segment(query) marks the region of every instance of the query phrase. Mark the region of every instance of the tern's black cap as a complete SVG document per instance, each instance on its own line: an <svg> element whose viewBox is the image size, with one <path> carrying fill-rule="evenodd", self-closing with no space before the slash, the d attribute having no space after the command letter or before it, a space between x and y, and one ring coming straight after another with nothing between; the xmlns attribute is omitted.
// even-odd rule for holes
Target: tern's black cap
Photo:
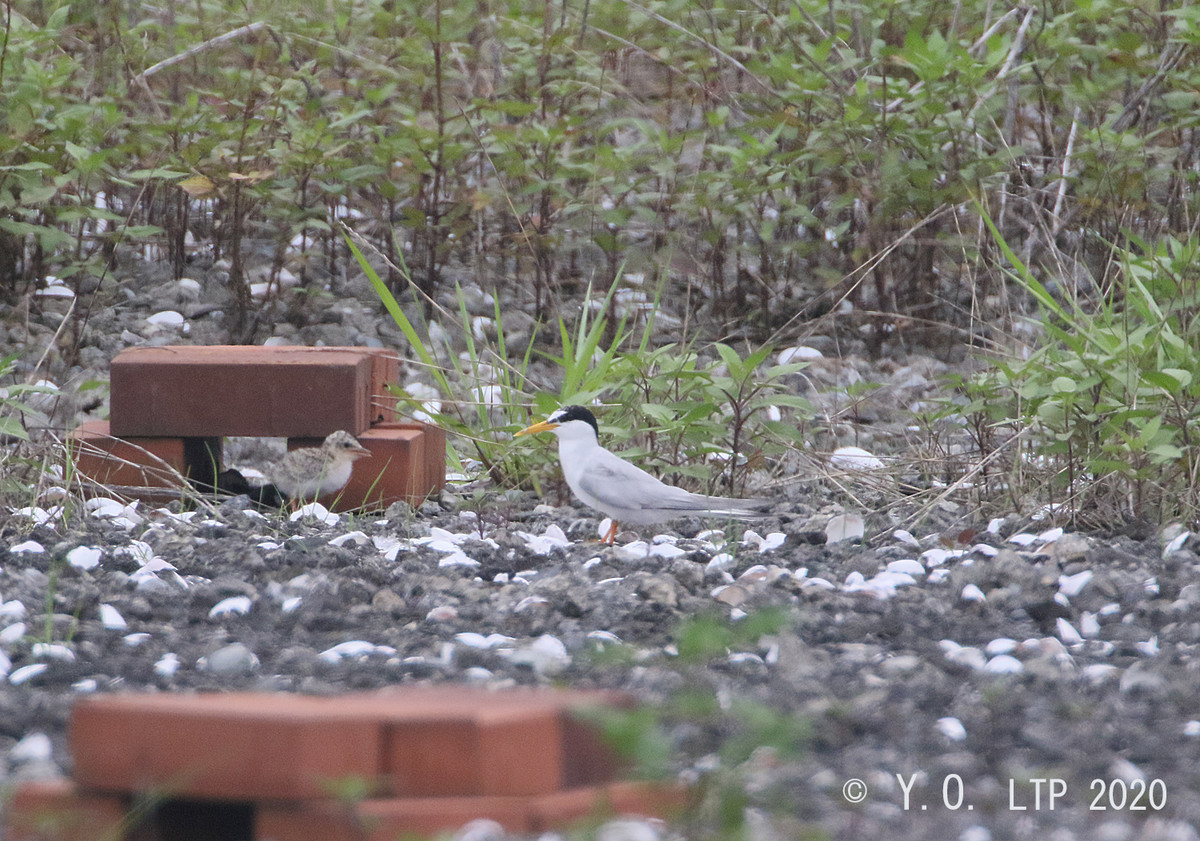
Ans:
<svg viewBox="0 0 1200 841"><path fill-rule="evenodd" d="M569 405L560 408L546 420L551 423L562 424L574 420L584 421L590 425L599 437L599 432L597 420L591 411L583 406L575 405Z"/></svg>

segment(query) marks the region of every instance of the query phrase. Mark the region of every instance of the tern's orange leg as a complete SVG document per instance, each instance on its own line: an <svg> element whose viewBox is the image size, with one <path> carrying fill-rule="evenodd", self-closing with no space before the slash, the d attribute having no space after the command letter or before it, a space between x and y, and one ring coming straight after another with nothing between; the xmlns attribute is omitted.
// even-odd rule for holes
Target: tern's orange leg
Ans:
<svg viewBox="0 0 1200 841"><path fill-rule="evenodd" d="M614 520L611 525L607 533L601 542L611 546L613 543L619 527L619 523Z"/></svg>

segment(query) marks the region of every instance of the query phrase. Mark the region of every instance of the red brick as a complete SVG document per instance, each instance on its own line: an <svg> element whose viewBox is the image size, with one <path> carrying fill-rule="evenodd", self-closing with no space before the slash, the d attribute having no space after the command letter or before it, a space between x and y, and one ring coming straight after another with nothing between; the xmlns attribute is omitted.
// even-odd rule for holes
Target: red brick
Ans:
<svg viewBox="0 0 1200 841"><path fill-rule="evenodd" d="M557 790L562 782L562 736L561 715L557 710L535 707L520 709L503 706L465 710L430 709L426 715L407 714L401 719L390 721L385 728L385 752L393 793L403 796L518 795L534 794Z"/></svg>
<svg viewBox="0 0 1200 841"><path fill-rule="evenodd" d="M212 798L244 802L259 799L295 800L328 796L349 784L362 785L364 792L419 802L427 798L508 798L555 793L581 779L591 783L607 783L615 765L587 724L572 721L572 712L585 705L620 702L624 697L605 693L516 690L493 692L459 685L357 693L329 698L281 694L133 695L95 696L78 700L72 717L71 734L77 782L91 791L129 793L153 790L173 798ZM423 814L426 807L409 803L407 814ZM576 754L592 754L592 759L581 763Z"/></svg>
<svg viewBox="0 0 1200 841"><path fill-rule="evenodd" d="M606 788L607 801L616 815L639 815L670 820L681 816L690 802L690 790L682 784L656 781L617 781L609 784Z"/></svg>
<svg viewBox="0 0 1200 841"><path fill-rule="evenodd" d="M370 425L398 421L397 398L389 391L388 386L398 384L400 373L400 357L397 351L381 348L346 346L330 346L332 347L304 348L311 353L337 353L350 352L366 354L371 358L371 408L369 414ZM286 348L294 351L296 347Z"/></svg>
<svg viewBox="0 0 1200 841"><path fill-rule="evenodd" d="M373 425L398 421L397 397L389 391L388 386L398 384L400 373L399 356L397 352L383 349L364 348L371 356L372 363L371 398L371 407L368 421Z"/></svg>
<svg viewBox="0 0 1200 841"><path fill-rule="evenodd" d="M367 429L372 419L373 387L392 369L371 350L293 347L171 346L126 349L111 364L110 420L113 434L121 437L138 436L205 437L209 436L322 437L339 428L357 434Z"/></svg>
<svg viewBox="0 0 1200 841"><path fill-rule="evenodd" d="M378 719L353 711L340 711L335 699L282 694L241 693L196 695L119 695L84 698L76 702L71 721L71 741L75 763L75 778L81 786L104 792L138 792L154 789L172 796L250 800L260 798L293 799L324 796L341 781L363 780L369 788L375 784L381 764L381 734Z"/></svg>
<svg viewBox="0 0 1200 841"><path fill-rule="evenodd" d="M587 712L589 708L601 705L628 708L632 705L631 699L612 693L582 695L564 713L563 736L564 765L563 772L563 788L572 788L600 783L615 779L627 764L620 759L613 748L604 739L597 723L590 720Z"/></svg>
<svg viewBox="0 0 1200 841"><path fill-rule="evenodd" d="M381 721L384 741L383 769L390 782L389 793L400 796L492 794L503 795L534 794L612 780L619 764L592 725L575 715L578 710L599 705L628 705L629 696L608 692L566 691L519 688L501 691L455 685L425 687L408 687L339 696L338 709Z"/></svg>
<svg viewBox="0 0 1200 841"><path fill-rule="evenodd" d="M132 827L129 804L125 798L80 792L74 783L66 779L25 782L18 786L4 814L4 821L0 828L0 837L13 841L92 841L102 838L112 841L120 841Z"/></svg>
<svg viewBox="0 0 1200 841"><path fill-rule="evenodd" d="M76 428L68 438L68 444L75 461L75 470L101 485L116 486L175 488L180 486L179 477L186 477L189 471L185 455L185 441L177 437L139 437L128 439L112 437L108 421L88 421Z"/></svg>
<svg viewBox="0 0 1200 841"><path fill-rule="evenodd" d="M614 694L520 689L497 692L472 687L448 686L401 689L342 698L343 708L362 703L376 708L384 723L384 770L391 782L390 792L398 796L497 795L529 795L556 791L564 787L612 780L617 762L592 726L573 717L574 709L600 704L611 705L625 698Z"/></svg>
<svg viewBox="0 0 1200 841"><path fill-rule="evenodd" d="M339 696L338 709L378 721L382 728L382 772L390 794L404 797L498 795L521 795L555 790L561 786L563 764L562 713L565 702L559 693L522 690L494 692L459 686L407 687L388 691Z"/></svg>
<svg viewBox="0 0 1200 841"><path fill-rule="evenodd" d="M367 831L352 803L310 800L303 802L264 802L259 804L256 811L254 833L254 841L367 841Z"/></svg>
<svg viewBox="0 0 1200 841"><path fill-rule="evenodd" d="M446 434L444 429L435 425L416 422L399 422L394 424L386 423L379 424L372 430L421 430L425 436L423 447L424 453L424 472L420 482L420 487L428 489L427 495L436 496L444 489L446 482Z"/></svg>

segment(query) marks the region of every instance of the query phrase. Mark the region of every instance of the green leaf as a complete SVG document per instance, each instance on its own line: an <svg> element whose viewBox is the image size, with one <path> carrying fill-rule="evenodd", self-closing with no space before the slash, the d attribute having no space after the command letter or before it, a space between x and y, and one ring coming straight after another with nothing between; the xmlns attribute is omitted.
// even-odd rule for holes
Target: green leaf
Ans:
<svg viewBox="0 0 1200 841"><path fill-rule="evenodd" d="M1150 448L1148 452L1160 459L1166 461L1175 461L1184 457L1184 450L1176 445L1168 444L1159 444Z"/></svg>
<svg viewBox="0 0 1200 841"><path fill-rule="evenodd" d="M1174 378L1178 383L1178 388L1181 389L1187 388L1193 381L1193 377L1191 372L1187 370L1178 368L1163 368L1162 373Z"/></svg>
<svg viewBox="0 0 1200 841"><path fill-rule="evenodd" d="M14 438L25 441L29 441L30 439L28 434L21 423L14 417L0 416L0 436L10 438Z"/></svg>
<svg viewBox="0 0 1200 841"><path fill-rule="evenodd" d="M159 178L166 179L182 179L190 174L185 171L181 171L164 168L151 168L147 169L140 169L132 171L126 174L127 178L135 180L143 180Z"/></svg>
<svg viewBox="0 0 1200 841"><path fill-rule="evenodd" d="M51 14L45 25L45 29L50 32L58 32L67 22L71 7L70 4L63 4Z"/></svg>
<svg viewBox="0 0 1200 841"><path fill-rule="evenodd" d="M1071 394L1076 392L1077 388L1076 381L1068 377L1061 376L1056 378L1052 381L1051 386L1055 393L1064 394Z"/></svg>
<svg viewBox="0 0 1200 841"><path fill-rule="evenodd" d="M64 143L64 147L68 154L77 162L82 162L88 159L92 153L90 150L67 139Z"/></svg>
<svg viewBox="0 0 1200 841"><path fill-rule="evenodd" d="M741 358L734 349L723 343L714 343L715 348L725 364L728 368L731 376L737 377L743 366L743 362Z"/></svg>

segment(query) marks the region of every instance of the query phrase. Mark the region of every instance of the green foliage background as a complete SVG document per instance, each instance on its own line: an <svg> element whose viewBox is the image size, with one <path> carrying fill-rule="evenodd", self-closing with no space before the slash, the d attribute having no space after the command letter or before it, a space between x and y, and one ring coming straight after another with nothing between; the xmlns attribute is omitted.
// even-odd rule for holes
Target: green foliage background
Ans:
<svg viewBox="0 0 1200 841"><path fill-rule="evenodd" d="M600 281L613 282L620 266L687 277L701 294L731 303L740 322L772 325L827 309L845 293L863 310L907 315L981 331L1012 304L971 198L980 199L1013 249L1067 281L1084 272L1102 282L1111 265L1109 250L1128 230L1152 240L1167 232L1188 235L1196 217L1197 9L1099 0L1012 8L982 1L911 3L760 0L560 3L492 0L231 3L218 0L160 5L44 2L5 6L0 73L0 285L11 291L52 271L63 278L101 271L115 241L153 239L183 268L186 230L211 235L241 280L246 237L288 242L300 234L312 240L311 262L329 269L345 256L333 225L346 216L378 236L386 249L407 248L415 279L429 292L445 282L448 265L466 265L485 283L526 285L541 311L557 300L558 286L580 273L579 253L600 257Z"/></svg>

